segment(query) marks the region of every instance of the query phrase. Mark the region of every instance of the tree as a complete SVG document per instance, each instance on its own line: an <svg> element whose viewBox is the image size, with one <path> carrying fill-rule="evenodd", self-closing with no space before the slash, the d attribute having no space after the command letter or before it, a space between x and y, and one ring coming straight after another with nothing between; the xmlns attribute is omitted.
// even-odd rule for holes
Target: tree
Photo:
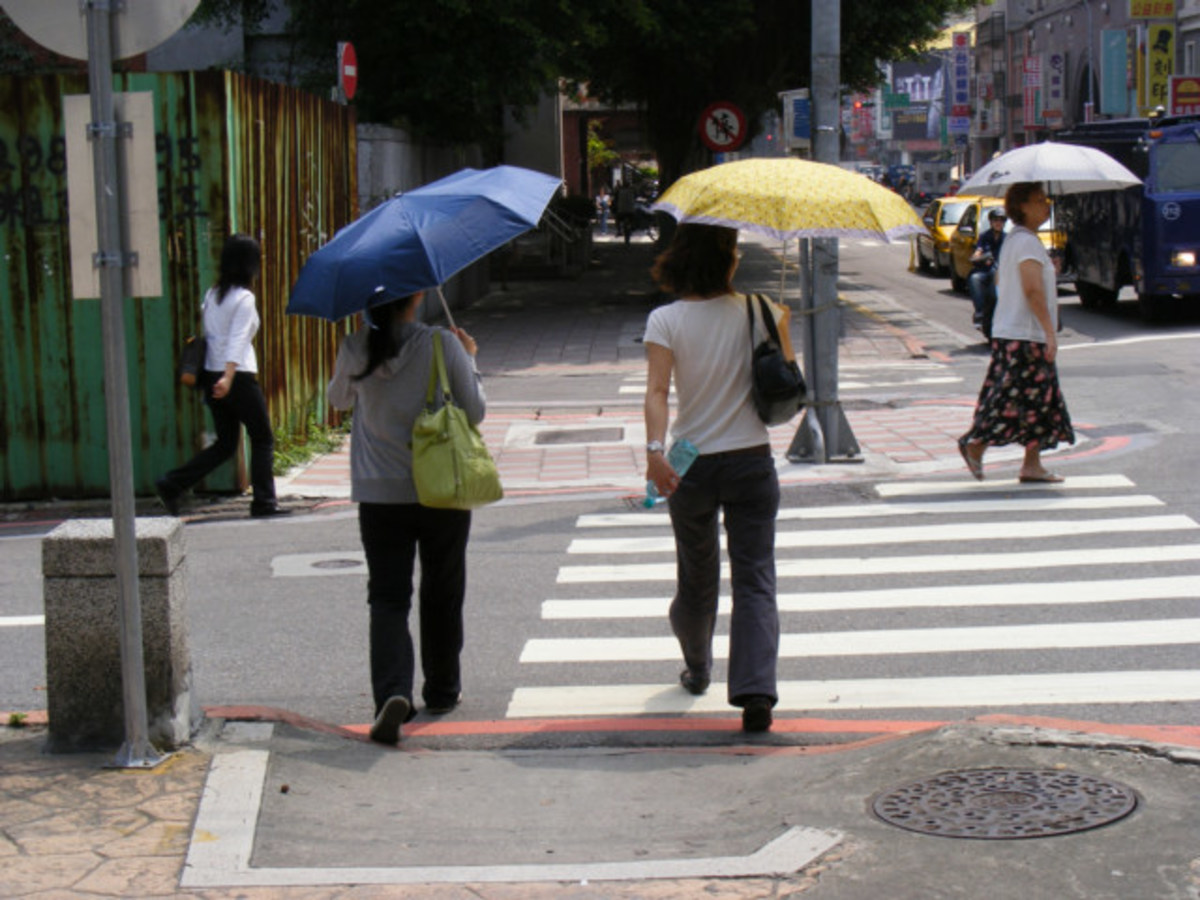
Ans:
<svg viewBox="0 0 1200 900"><path fill-rule="evenodd" d="M715 99L738 103L753 124L764 110L778 106L777 92L809 84L811 9L821 10L820 0L587 0L221 0L204 0L201 11L212 20L244 19L252 25L264 17L276 1L290 7L292 31L311 59L331 59L334 42L347 39L356 45L360 74L356 103L362 120L398 125L425 139L481 144L489 157L498 161L503 139L503 110L531 106L562 77L589 85L590 95L637 103L643 110L652 147L658 157L664 185L707 160L697 134L698 115ZM948 14L973 8L970 0L842 0L842 81L852 88L871 88L879 81L878 61L912 57L939 31ZM309 88L328 89L336 76L330 63Z"/></svg>
<svg viewBox="0 0 1200 900"><path fill-rule="evenodd" d="M793 0L705 0L704 4L679 0L629 0L611 4L604 26L598 27L587 43L577 45L575 59L566 61L568 74L589 83L589 93L616 101L636 101L644 107L650 142L657 155L664 187L686 172L699 167L707 160L697 129L700 113L712 101L725 100L738 104L753 124L764 111L778 106L777 92L809 85L812 3ZM881 80L877 62L912 57L939 32L948 14L967 11L974 5L968 0L842 0L842 81L852 88L872 88Z"/></svg>

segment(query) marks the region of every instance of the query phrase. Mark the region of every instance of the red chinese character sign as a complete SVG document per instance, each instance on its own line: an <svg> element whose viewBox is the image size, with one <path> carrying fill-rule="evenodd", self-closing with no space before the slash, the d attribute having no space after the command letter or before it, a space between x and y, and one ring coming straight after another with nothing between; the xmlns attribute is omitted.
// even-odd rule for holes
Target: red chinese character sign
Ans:
<svg viewBox="0 0 1200 900"><path fill-rule="evenodd" d="M743 112L732 103L722 101L711 104L702 114L699 129L701 138L706 147L715 152L735 150L744 142L746 135L746 120Z"/></svg>

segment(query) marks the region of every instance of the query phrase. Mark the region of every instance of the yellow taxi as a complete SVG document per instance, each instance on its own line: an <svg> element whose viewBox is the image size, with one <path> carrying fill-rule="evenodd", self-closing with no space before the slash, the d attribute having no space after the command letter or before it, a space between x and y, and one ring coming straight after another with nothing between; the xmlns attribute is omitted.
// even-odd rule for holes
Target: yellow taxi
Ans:
<svg viewBox="0 0 1200 900"><path fill-rule="evenodd" d="M916 251L917 265L922 272L936 271L939 275L946 273L950 265L950 239L963 214L973 201L981 198L954 195L938 198L930 202L922 217L927 230L918 234L916 240Z"/></svg>
<svg viewBox="0 0 1200 900"><path fill-rule="evenodd" d="M952 286L955 291L965 294L968 290L967 281L973 267L970 260L982 229L988 228L988 212L994 208L1004 209L1003 197L973 197L970 204L964 209L949 238L949 273ZM1055 228L1055 220L1052 208L1050 217L1039 229L1038 235L1051 257L1061 259L1065 243L1065 236ZM1073 281L1074 276L1062 266L1057 277L1057 282ZM1010 232L1013 226L1011 221L1006 221L1005 232Z"/></svg>

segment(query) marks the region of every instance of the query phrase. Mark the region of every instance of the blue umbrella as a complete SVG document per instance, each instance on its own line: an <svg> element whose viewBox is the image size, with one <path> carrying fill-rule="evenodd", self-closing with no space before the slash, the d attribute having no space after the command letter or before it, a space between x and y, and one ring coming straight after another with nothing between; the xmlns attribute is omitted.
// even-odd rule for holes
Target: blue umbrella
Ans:
<svg viewBox="0 0 1200 900"><path fill-rule="evenodd" d="M562 180L542 173L513 166L499 166L484 170L467 169L390 199L344 228L308 258L290 294L287 312L337 321L376 304L442 284L459 271L536 225Z"/></svg>

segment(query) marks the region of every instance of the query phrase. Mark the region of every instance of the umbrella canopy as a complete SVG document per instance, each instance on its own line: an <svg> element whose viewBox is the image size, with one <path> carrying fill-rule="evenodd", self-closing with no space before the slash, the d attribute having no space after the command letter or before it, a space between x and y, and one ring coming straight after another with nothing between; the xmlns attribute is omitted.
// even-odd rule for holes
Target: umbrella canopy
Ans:
<svg viewBox="0 0 1200 900"><path fill-rule="evenodd" d="M337 321L378 303L440 285L462 269L536 225L561 182L558 178L514 166L500 166L485 170L467 169L390 199L341 230L308 258L291 292L287 312Z"/></svg>
<svg viewBox="0 0 1200 900"><path fill-rule="evenodd" d="M710 224L748 230L784 240L802 237L880 237L886 240L926 230L910 204L896 193L859 174L837 166L791 158L736 160L688 174L671 185L652 209L667 212L682 223Z"/></svg>
<svg viewBox="0 0 1200 900"><path fill-rule="evenodd" d="M1123 165L1104 152L1093 148L1052 142L1044 142L1010 150L992 160L975 172L960 188L959 193L966 195L1003 196L1012 184L1026 182L1045 182L1047 194L1051 196L1102 190L1117 190L1141 184L1141 179Z"/></svg>

